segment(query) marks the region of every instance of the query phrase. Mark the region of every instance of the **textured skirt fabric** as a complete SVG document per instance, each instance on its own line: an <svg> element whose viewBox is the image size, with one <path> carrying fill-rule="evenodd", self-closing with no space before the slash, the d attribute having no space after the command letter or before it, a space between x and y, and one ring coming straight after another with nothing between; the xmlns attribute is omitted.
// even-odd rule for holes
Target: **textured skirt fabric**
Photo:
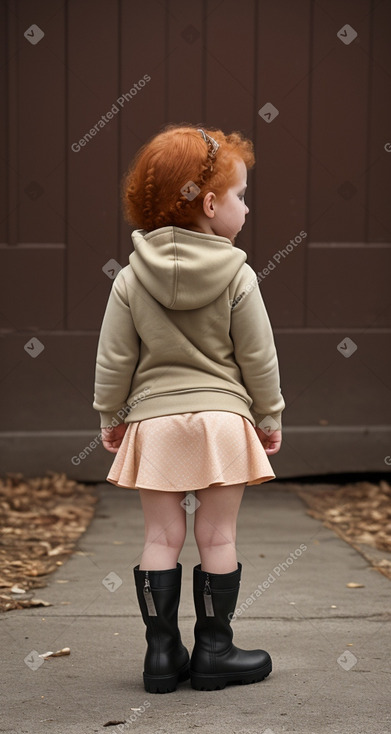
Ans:
<svg viewBox="0 0 391 734"><path fill-rule="evenodd" d="M223 411L202 411L157 417L129 424L106 480L118 486L133 489L151 489L163 491L190 491L215 486L241 484L256 485L276 478L263 447L251 422L239 414Z"/></svg>

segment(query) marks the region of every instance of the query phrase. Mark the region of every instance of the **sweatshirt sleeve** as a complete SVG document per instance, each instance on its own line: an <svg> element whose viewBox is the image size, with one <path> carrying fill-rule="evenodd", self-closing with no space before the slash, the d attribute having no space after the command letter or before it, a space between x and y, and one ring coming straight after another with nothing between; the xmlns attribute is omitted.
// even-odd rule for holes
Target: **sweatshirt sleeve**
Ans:
<svg viewBox="0 0 391 734"><path fill-rule="evenodd" d="M135 328L126 294L126 287L120 271L113 283L107 304L101 327L97 351L95 375L95 386L93 408L100 412L100 427L106 427L115 419L120 424L126 414L126 401L130 393L132 378L139 359L140 339Z"/></svg>
<svg viewBox="0 0 391 734"><path fill-rule="evenodd" d="M273 430L281 429L281 415L285 405L280 388L280 379L277 355L270 321L260 291L256 274L247 263L244 270L248 276L242 279L237 290L237 294L232 303L231 324L231 336L234 346L235 359L241 370L243 382L249 395L253 401L250 411L258 427L265 417L272 418L275 423L268 421Z"/></svg>

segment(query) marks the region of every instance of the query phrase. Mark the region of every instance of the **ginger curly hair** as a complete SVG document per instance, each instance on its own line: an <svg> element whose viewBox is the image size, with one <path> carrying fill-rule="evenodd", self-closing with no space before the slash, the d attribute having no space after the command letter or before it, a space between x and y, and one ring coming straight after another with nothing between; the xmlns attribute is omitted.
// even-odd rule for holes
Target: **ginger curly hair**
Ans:
<svg viewBox="0 0 391 734"><path fill-rule="evenodd" d="M211 158L207 144L195 125L184 124L178 125L170 124L141 147L124 175L122 183L122 200L125 219L136 228L148 231L167 226L185 227L194 223L198 214L202 213L203 198L209 190L221 197L233 183L235 175L235 160L242 159L248 169L252 168L255 162L253 142L236 131L226 135L219 129L203 128L205 132L216 140L220 146L215 156ZM181 188L189 181L194 182L200 190L197 196L191 200L181 193Z"/></svg>

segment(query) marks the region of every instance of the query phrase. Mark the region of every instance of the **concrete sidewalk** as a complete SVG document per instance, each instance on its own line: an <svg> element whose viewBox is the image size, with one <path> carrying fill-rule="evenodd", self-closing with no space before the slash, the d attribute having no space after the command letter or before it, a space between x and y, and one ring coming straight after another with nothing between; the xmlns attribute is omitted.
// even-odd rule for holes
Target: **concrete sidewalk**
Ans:
<svg viewBox="0 0 391 734"><path fill-rule="evenodd" d="M233 623L235 645L247 649L262 647L271 653L274 672L262 682L245 686L231 686L221 691L201 692L192 690L189 682L180 685L175 693L159 695L145 693L141 676L145 651L145 629L136 600L132 568L139 562L143 543L143 521L138 492L100 484L97 489L100 499L94 520L78 544L78 551L51 577L48 587L36 590L35 596L51 602L52 607L11 611L1 616L2 684L3 699L0 731L14 733L96 734L137 731L152 734L177 734L199 729L205 734L389 734L391 730L390 695L390 581L369 566L362 556L315 519L310 518L302 501L282 485L272 481L260 487L246 487L239 517L237 547L243 569L237 616ZM180 558L183 568L183 586L179 613L182 638L191 653L195 618L192 597L192 568L199 560L192 529L194 515L188 515L188 537ZM36 655L70 646L71 655L43 661ZM347 582L363 583L363 588L347 589ZM103 727L109 721L129 723ZM259 598L254 592L258 587L263 591Z"/></svg>

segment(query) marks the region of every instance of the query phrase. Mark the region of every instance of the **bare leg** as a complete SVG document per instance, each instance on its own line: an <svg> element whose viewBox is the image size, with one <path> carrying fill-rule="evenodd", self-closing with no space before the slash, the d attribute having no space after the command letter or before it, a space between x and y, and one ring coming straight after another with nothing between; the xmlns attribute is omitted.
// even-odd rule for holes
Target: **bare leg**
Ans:
<svg viewBox="0 0 391 734"><path fill-rule="evenodd" d="M178 558L186 537L186 511L180 504L185 496L186 492L169 492L145 489L140 489L139 494L144 514L145 532L145 544L140 563L140 570L163 570L176 568Z"/></svg>
<svg viewBox="0 0 391 734"><path fill-rule="evenodd" d="M197 491L196 495L200 505L195 512L194 527L194 533L201 560L201 570L213 573L224 574L237 570L236 541L236 524L239 510L246 483L228 486L210 487Z"/></svg>

